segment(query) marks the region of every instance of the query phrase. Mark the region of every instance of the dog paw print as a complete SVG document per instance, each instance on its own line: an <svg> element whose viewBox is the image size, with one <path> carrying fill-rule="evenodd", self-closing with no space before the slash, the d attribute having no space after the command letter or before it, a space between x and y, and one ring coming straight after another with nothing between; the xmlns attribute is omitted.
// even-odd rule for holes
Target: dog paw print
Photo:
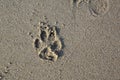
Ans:
<svg viewBox="0 0 120 80"><path fill-rule="evenodd" d="M37 29L38 29L38 34L34 41L34 46L37 51L38 54L40 58L45 59L43 60L48 60L55 61L61 56L63 55L63 50L62 52L63 48L63 43L61 39L62 39L59 34L59 28L58 30L57 26L54 26L50 25L46 22L40 22L40 23Z"/></svg>
<svg viewBox="0 0 120 80"><path fill-rule="evenodd" d="M77 4L77 7L82 4L85 3L86 3L89 9L90 14L95 17L100 16L102 16L106 14L109 10L109 4L110 6L109 1L110 0L73 0L73 2Z"/></svg>

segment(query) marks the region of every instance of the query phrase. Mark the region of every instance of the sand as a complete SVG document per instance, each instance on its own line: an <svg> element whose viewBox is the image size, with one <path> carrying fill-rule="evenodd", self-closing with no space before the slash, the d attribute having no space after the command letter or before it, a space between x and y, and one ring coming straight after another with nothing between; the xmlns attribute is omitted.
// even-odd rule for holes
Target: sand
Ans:
<svg viewBox="0 0 120 80"><path fill-rule="evenodd" d="M120 0L105 0L109 2L105 2L104 0L98 0L100 2L93 2L97 0L93 0L92 1L86 0L31 0L0 0L0 80L120 80ZM47 20L49 26L55 26L60 29L59 34L55 35L58 39L54 38L59 42L60 47L54 49L54 50L50 47L53 43L48 39L45 43L48 47L48 51L44 57L46 58L42 58L37 54L41 54L41 49L46 47L38 47L45 44L42 42L37 42L36 41L37 45L35 45L35 39L39 37L41 40L40 35L38 27L40 22L44 22ZM62 55L60 56L59 50L62 50ZM36 46L39 48L37 52ZM52 55L52 57L48 55Z"/></svg>

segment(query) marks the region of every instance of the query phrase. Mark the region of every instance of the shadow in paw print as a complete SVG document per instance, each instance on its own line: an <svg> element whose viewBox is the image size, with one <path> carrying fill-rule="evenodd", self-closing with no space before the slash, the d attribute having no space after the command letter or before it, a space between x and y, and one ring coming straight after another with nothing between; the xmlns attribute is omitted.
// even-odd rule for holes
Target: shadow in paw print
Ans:
<svg viewBox="0 0 120 80"><path fill-rule="evenodd" d="M64 39L64 38L60 36L60 28L58 28L57 25L55 28L57 36L58 35L62 45L62 49L65 48Z"/></svg>
<svg viewBox="0 0 120 80"><path fill-rule="evenodd" d="M51 50L57 54L59 56L57 57L61 57L65 54L63 52L64 46L65 48L64 42L62 38L60 38L60 42L59 44L56 40L51 46Z"/></svg>
<svg viewBox="0 0 120 80"><path fill-rule="evenodd" d="M63 50L58 50L60 51L55 51L55 53L59 56L57 57L62 57L64 54Z"/></svg>
<svg viewBox="0 0 120 80"><path fill-rule="evenodd" d="M39 55L40 58L45 59L45 53L47 52L47 48L44 48Z"/></svg>
<svg viewBox="0 0 120 80"><path fill-rule="evenodd" d="M36 49L39 48L40 44L39 39L36 39L34 43Z"/></svg>
<svg viewBox="0 0 120 80"><path fill-rule="evenodd" d="M62 57L64 54L63 50L65 47L64 40L65 39L61 37L59 38L60 40L62 45L62 49L59 51L58 52L58 57Z"/></svg>
<svg viewBox="0 0 120 80"><path fill-rule="evenodd" d="M53 56L49 56L49 59L48 60L50 60L53 61L54 58ZM47 60L47 59L46 59Z"/></svg>
<svg viewBox="0 0 120 80"><path fill-rule="evenodd" d="M55 39L55 35L54 32L50 32L48 40L49 39L51 41L53 41Z"/></svg>
<svg viewBox="0 0 120 80"><path fill-rule="evenodd" d="M59 38L60 40L62 45L62 49L66 48L65 47L64 40L65 39L61 37Z"/></svg>
<svg viewBox="0 0 120 80"><path fill-rule="evenodd" d="M46 32L41 30L41 32L40 36L42 41L45 42L45 41L47 37L47 33Z"/></svg>
<svg viewBox="0 0 120 80"><path fill-rule="evenodd" d="M58 48L59 44L57 44L56 40L51 46L51 50L54 51Z"/></svg>
<svg viewBox="0 0 120 80"><path fill-rule="evenodd" d="M56 25L55 28L57 36L58 35L60 35L60 27L59 29Z"/></svg>
<svg viewBox="0 0 120 80"><path fill-rule="evenodd" d="M73 0L73 3L76 3L77 1L78 0Z"/></svg>
<svg viewBox="0 0 120 80"><path fill-rule="evenodd" d="M0 73L0 80L3 80L4 77L2 73Z"/></svg>
<svg viewBox="0 0 120 80"><path fill-rule="evenodd" d="M62 57L64 54L63 49L65 48L64 39L64 38L60 36L60 28L56 27L56 32L58 36L59 34L59 39L61 42L61 44L62 46L60 51L59 51L54 52L59 54L56 54L59 56L57 57Z"/></svg>

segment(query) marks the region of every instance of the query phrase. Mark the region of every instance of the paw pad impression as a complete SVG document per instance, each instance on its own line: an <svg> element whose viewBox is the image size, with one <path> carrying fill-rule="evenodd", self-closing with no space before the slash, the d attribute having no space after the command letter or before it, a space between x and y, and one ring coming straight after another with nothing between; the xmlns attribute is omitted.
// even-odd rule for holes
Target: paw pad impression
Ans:
<svg viewBox="0 0 120 80"><path fill-rule="evenodd" d="M37 38L34 40L34 47L35 47L40 58L45 59L43 60L47 60L56 61L58 58L59 57L63 55L63 50L62 52L63 48L63 43L59 34L59 32L57 26L52 26L45 22L41 22L39 26L38 27L38 32L39 30Z"/></svg>

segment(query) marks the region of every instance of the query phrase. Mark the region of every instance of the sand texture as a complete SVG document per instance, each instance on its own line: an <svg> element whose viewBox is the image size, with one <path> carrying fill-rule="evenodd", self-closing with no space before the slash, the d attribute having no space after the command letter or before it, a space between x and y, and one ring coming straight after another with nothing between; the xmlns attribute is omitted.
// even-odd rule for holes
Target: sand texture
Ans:
<svg viewBox="0 0 120 80"><path fill-rule="evenodd" d="M120 0L0 0L0 80L120 80Z"/></svg>

